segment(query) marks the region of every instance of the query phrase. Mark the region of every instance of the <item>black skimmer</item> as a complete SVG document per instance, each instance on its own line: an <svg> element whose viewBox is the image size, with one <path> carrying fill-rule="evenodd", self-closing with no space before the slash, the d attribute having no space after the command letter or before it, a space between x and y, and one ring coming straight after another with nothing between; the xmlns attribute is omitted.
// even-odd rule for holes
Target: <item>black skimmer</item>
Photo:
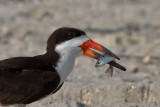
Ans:
<svg viewBox="0 0 160 107"><path fill-rule="evenodd" d="M83 54L90 57L94 58L98 57L96 56L97 54L90 48L103 52L107 52L111 56L116 58L119 59L117 56L107 49L99 44L93 41L87 36L85 32L74 28L70 28L64 27L58 29L52 33L47 42L47 51L45 54L32 57L16 57L3 60L0 61L0 105L3 106L11 105L16 104L28 104L43 98L47 96L48 95L53 94L59 90L62 87L63 83L72 70L74 66L75 59L78 54L78 52L83 51Z"/></svg>

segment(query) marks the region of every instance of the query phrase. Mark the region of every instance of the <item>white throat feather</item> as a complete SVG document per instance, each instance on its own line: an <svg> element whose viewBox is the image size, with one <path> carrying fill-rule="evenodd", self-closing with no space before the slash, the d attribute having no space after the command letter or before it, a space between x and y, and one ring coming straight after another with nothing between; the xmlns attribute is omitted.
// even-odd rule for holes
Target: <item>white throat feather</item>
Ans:
<svg viewBox="0 0 160 107"><path fill-rule="evenodd" d="M80 36L82 37L75 38L62 43L56 46L58 47L55 48L56 52L58 52L60 54L60 58L57 64L57 68L56 66L55 68L57 71L60 77L60 82L59 86L60 85L64 82L67 77L72 71L75 63L75 59L78 53L78 51L79 53L81 49L77 46L79 46L88 40L89 40L88 36Z"/></svg>

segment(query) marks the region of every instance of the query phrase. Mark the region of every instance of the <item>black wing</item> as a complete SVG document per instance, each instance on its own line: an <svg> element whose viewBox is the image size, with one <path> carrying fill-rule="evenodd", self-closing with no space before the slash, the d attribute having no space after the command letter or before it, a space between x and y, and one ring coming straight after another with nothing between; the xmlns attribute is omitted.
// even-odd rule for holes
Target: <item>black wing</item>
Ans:
<svg viewBox="0 0 160 107"><path fill-rule="evenodd" d="M58 90L55 90L59 84L60 79L56 71L49 64L47 65L44 64L43 61L39 60L35 58L14 58L12 59L11 59L0 61L0 103L3 104L15 104L20 103L27 104L38 100ZM34 63L34 66L31 65ZM42 69L37 69L40 68Z"/></svg>

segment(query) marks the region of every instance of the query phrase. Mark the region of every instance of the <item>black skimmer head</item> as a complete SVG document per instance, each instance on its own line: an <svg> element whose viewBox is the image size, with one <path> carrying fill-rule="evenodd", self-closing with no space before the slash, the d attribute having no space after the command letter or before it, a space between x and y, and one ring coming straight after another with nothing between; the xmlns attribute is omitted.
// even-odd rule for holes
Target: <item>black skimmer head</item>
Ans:
<svg viewBox="0 0 160 107"><path fill-rule="evenodd" d="M51 36L49 38L47 44L47 50L48 54L51 50L51 53L53 50L57 50L59 53L63 54L64 51L68 52L71 51L69 52L73 51L72 52L78 51L81 47L81 50L83 50L84 55L94 58L98 57L96 56L97 54L90 50L91 48L99 51L102 52L106 53L111 56L119 60L121 59L118 57L109 50L101 45L93 41L87 36L85 32L74 28L70 28L64 27L62 28L60 28L53 32Z"/></svg>
<svg viewBox="0 0 160 107"><path fill-rule="evenodd" d="M74 28L70 28L65 27L61 28L60 28L53 32L51 36L49 38L47 44L47 53L53 53L54 50L57 54L58 54L59 58L54 66L57 71L58 72L61 79L60 85L63 82L72 70L73 68L75 59L79 52L83 51L83 54L89 57L97 59L98 58L98 54L94 51L92 49L109 54L109 55L118 59L119 59L117 56L107 49L101 45L95 42L88 37L85 32Z"/></svg>

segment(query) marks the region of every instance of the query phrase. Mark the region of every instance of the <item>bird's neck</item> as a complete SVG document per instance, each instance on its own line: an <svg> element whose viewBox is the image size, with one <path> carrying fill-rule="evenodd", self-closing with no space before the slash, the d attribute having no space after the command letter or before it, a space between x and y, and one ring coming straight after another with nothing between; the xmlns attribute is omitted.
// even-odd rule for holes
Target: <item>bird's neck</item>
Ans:
<svg viewBox="0 0 160 107"><path fill-rule="evenodd" d="M77 55L77 52L72 50L68 51L62 50L60 53L60 57L58 61L57 66L55 67L59 75L61 80L60 83L60 84L65 81L65 80L67 77L72 71L75 63L75 59Z"/></svg>
<svg viewBox="0 0 160 107"><path fill-rule="evenodd" d="M53 66L57 66L58 62L58 61L60 58L60 56L57 52L53 51L48 52L48 51L43 55L38 56L41 57L42 60L47 64L48 62L48 64Z"/></svg>
<svg viewBox="0 0 160 107"><path fill-rule="evenodd" d="M47 51L47 52L44 56L46 59L47 60L51 63L54 69L56 69L56 70L59 75L60 79L60 84L59 84L60 86L62 82L63 83L67 77L72 71L75 63L75 59L77 55L80 50L78 47L76 51L76 49L68 48L62 48L62 46L59 46L59 47L52 49L54 50Z"/></svg>
<svg viewBox="0 0 160 107"><path fill-rule="evenodd" d="M67 52L61 51L61 53L57 52L47 52L47 53L43 55L35 56L37 57L44 61L47 65L47 62L49 66L51 64L54 69L56 70L59 75L60 79L60 81L59 85L60 85L64 82L67 77L72 71L75 63L75 59L77 54L76 52L70 51Z"/></svg>

